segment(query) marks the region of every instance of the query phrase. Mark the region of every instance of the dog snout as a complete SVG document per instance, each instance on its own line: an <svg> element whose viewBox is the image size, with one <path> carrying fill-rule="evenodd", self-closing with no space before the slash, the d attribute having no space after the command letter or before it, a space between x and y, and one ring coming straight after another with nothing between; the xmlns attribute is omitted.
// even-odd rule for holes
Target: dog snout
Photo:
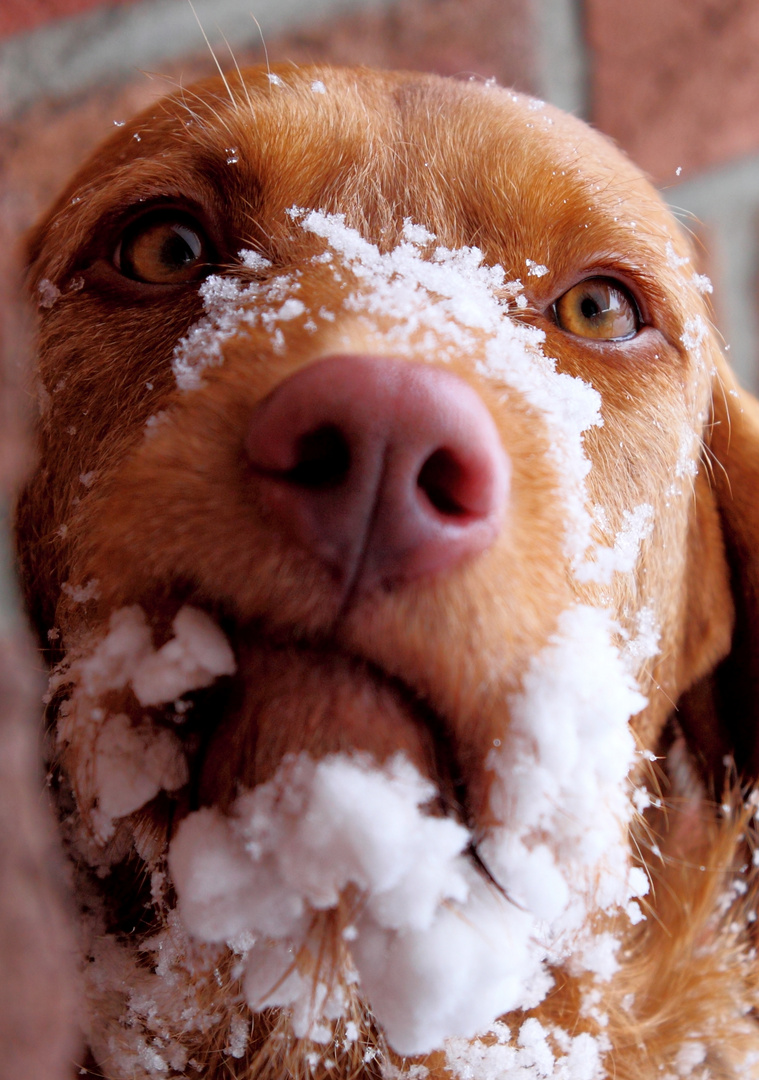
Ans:
<svg viewBox="0 0 759 1080"><path fill-rule="evenodd" d="M508 500L510 464L486 403L470 385L451 372L427 364L369 355L338 355L320 359L290 376L255 408L245 447L263 512L285 534L327 566L344 589L365 592L448 570L487 549L501 530Z"/></svg>

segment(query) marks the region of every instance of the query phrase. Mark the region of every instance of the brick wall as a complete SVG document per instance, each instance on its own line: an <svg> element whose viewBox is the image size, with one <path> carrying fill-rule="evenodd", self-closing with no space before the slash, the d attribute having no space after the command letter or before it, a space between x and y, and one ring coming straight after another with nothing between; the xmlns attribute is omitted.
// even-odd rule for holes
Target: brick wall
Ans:
<svg viewBox="0 0 759 1080"><path fill-rule="evenodd" d="M717 321L730 348L731 359L745 385L759 392L759 357L757 353L759 282L759 8L753 0L664 0L584 0L584 15L589 83L588 118L620 144L654 178L669 201L706 245L705 260L716 287L715 306Z"/></svg>

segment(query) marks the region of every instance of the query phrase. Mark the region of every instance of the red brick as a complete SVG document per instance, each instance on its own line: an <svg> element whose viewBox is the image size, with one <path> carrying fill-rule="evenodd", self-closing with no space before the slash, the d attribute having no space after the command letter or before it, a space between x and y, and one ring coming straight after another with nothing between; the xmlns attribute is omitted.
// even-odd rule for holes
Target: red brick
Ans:
<svg viewBox="0 0 759 1080"><path fill-rule="evenodd" d="M675 169L682 167L682 179L736 156L759 150L759 5L750 0L585 0L586 34L591 53L592 121L611 136L659 182L675 182Z"/></svg>
<svg viewBox="0 0 759 1080"><path fill-rule="evenodd" d="M494 77L501 83L529 91L536 88L533 18L534 0L401 0L385 9L363 10L332 18L315 27L290 32L286 37L269 45L269 57L326 60L336 63L362 63L370 66L403 68L430 71L446 75Z"/></svg>
<svg viewBox="0 0 759 1080"><path fill-rule="evenodd" d="M95 8L135 2L135 0L110 0L106 6L101 0L3 0L0 4L0 38L31 30L59 18L85 13Z"/></svg>
<svg viewBox="0 0 759 1080"><path fill-rule="evenodd" d="M267 42L269 61L317 61L419 69L464 76L495 77L501 82L527 91L534 86L534 59L530 0L442 0L403 0L389 9L360 11L330 18L306 29L299 28ZM155 98L171 91L175 86L216 72L208 52L160 65L160 70L175 79L148 79L142 74L119 86L105 83L69 101L37 101L22 116L0 129L0 211L13 220L13 233L27 228L88 152L109 133L115 120L124 119ZM252 31L250 46L235 46L235 57L241 66L264 60L258 36ZM220 61L231 66L225 47L219 50Z"/></svg>

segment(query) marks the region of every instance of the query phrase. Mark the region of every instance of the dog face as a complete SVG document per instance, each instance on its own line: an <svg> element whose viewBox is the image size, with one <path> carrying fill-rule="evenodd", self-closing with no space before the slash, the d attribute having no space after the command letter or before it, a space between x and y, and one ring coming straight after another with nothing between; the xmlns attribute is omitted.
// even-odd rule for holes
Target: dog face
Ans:
<svg viewBox="0 0 759 1080"><path fill-rule="evenodd" d="M730 475L751 484L756 461L753 404L742 401L731 459L726 435L733 384L713 404L716 371L727 381L685 239L650 186L602 137L546 105L495 88L413 75L290 69L211 82L176 95L120 130L76 178L31 241L31 286L40 306L40 465L19 502L18 532L29 605L59 660L51 686L64 832L75 864L88 927L88 1036L100 1068L113 1076L202 1075L386 1075L410 1054L444 1076L495 1050L537 1069L533 1023L555 1067L599 1069L610 1050L609 1017L632 985L620 957L649 931L637 926L649 881L628 855L627 830L674 708L708 769L731 747L718 666L729 655L735 622L747 632L753 623L750 569L738 615L731 591L756 531L756 513L741 499L728 510ZM702 449L707 438L728 472L711 478ZM751 668L751 633L729 679Z"/></svg>

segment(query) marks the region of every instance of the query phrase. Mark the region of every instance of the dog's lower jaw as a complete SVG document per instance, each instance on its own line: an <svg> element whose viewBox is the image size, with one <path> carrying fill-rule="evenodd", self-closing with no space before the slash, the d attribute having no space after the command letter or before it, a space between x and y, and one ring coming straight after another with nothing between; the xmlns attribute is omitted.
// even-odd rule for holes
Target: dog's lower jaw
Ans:
<svg viewBox="0 0 759 1080"><path fill-rule="evenodd" d="M380 765L399 753L411 760L424 775L435 781L442 807L456 813L462 780L445 722L411 689L360 659L343 652L334 645L310 646L296 644L277 646L255 638L247 641L243 636L238 647L237 702L231 703L226 716L215 726L209 737L199 777L199 803L227 810L239 787L251 788L272 778L286 757L304 753L317 760L334 753L366 755Z"/></svg>
<svg viewBox="0 0 759 1080"><path fill-rule="evenodd" d="M599 1011L598 984L563 967L551 969L555 987L537 1009L504 1017L490 1034L474 1040L450 1040L440 1052L404 1061L389 1048L353 982L347 981L345 1013L326 1044L296 1037L287 1010L269 1010L253 1015L243 999L241 953L191 940L163 900L165 862L155 845L146 865L152 875L161 928L129 936L107 932L103 913L108 882L79 860L76 875L86 907L83 978L89 1006L88 1038L98 1064L97 1075L150 1080L156 1075L261 1080L281 1080L282 1075L311 1080L362 1078L374 1080L399 1073L417 1079L448 1080L475 1075L501 1075L506 1067L529 1066L528 1048L541 1033L559 1068L570 1052L577 1068L584 1052L588 1066L576 1076L636 1079L671 1069L677 1054L685 1075L746 1079L755 1023L748 1010L751 999L750 946L737 927L756 902L755 874L750 877L748 894L740 897L733 888L744 859L745 811L718 827L707 813L702 819L699 850L689 849L687 861L667 851L667 817L678 812L661 808L647 824L634 827L633 847L651 856L652 826L661 845L655 889L659 904L666 893L666 906L623 934L618 974L603 986L603 1012ZM333 947L344 946L334 914L313 929L324 936L323 956L338 959ZM124 848L148 834L148 811L122 823ZM683 1029L680 1010L686 1003L691 1027ZM538 1022L530 1041L525 1021ZM691 926L677 922L687 908ZM714 1012L715 1001L725 1006L724 1016ZM700 941L695 961L691 942Z"/></svg>
<svg viewBox="0 0 759 1080"><path fill-rule="evenodd" d="M260 785L274 776L288 753L310 754L314 758L363 750L381 764L401 747L427 777L436 777L439 802L448 809L455 803L457 775L445 774L422 708L414 708L408 695L399 694L391 679L370 675L366 663L340 654L294 647L264 650L259 643L237 650L245 693L242 713L232 712L209 743L200 771L199 794L202 802L220 803L233 811L237 784ZM111 1015L109 1002L121 978L135 987L116 1008L134 1019L134 1029L119 1053L123 1062L161 1052L200 1061L201 1044L218 1052L220 1042L240 1050L241 1015L248 1017L242 969L246 942L240 940L237 960L220 944L201 945L188 939L175 913L166 864L166 849L174 829L168 796L118 824L109 850L93 860L103 875L115 872L108 865L133 847L147 868L135 870L134 881L142 874L151 874L151 903L160 929L152 934L141 933L133 945L115 935L103 908L95 925L96 960L89 970L94 986L100 985L92 1016ZM348 964L341 961L347 944L339 935L346 921L344 904L308 930L306 952L321 970L343 969L336 982L349 988L342 1016L328 1038L347 1041L346 1075L356 1068L354 1045L347 1035L350 1022L363 1032L363 1054L380 1048L385 1061L395 1060L377 1032L368 1007L362 1004ZM292 1062L301 1054L301 1069L308 1071L309 1055L318 1054L322 1063L331 1060L294 1018L277 1020L276 1037L260 1042L270 1023L269 1014L256 1020L254 1032L239 1064L249 1063L253 1053L277 1057L285 1044ZM182 1027L166 996L171 989L182 1017L189 1009L193 1022L177 1045L166 1034ZM582 985L589 977L562 974L560 985ZM94 1035L101 1061L111 1054L100 1035ZM181 814L190 808L181 791L175 807ZM230 986L219 986L220 972L229 970ZM324 1034L321 1016L314 1018L316 1034ZM157 965L150 975L142 968L145 961ZM192 1010L200 995L206 1011ZM283 739L282 716L287 715L287 739ZM126 1038L112 1027L108 1039ZM502 897L506 908L520 898ZM118 929L129 933L134 927L124 924ZM174 967L160 959L172 955ZM588 1032L596 1034L597 1022L592 1022ZM167 1002L155 1010L150 1002ZM240 1076L260 1075L242 1070ZM209 1044L209 1025L215 1029Z"/></svg>

